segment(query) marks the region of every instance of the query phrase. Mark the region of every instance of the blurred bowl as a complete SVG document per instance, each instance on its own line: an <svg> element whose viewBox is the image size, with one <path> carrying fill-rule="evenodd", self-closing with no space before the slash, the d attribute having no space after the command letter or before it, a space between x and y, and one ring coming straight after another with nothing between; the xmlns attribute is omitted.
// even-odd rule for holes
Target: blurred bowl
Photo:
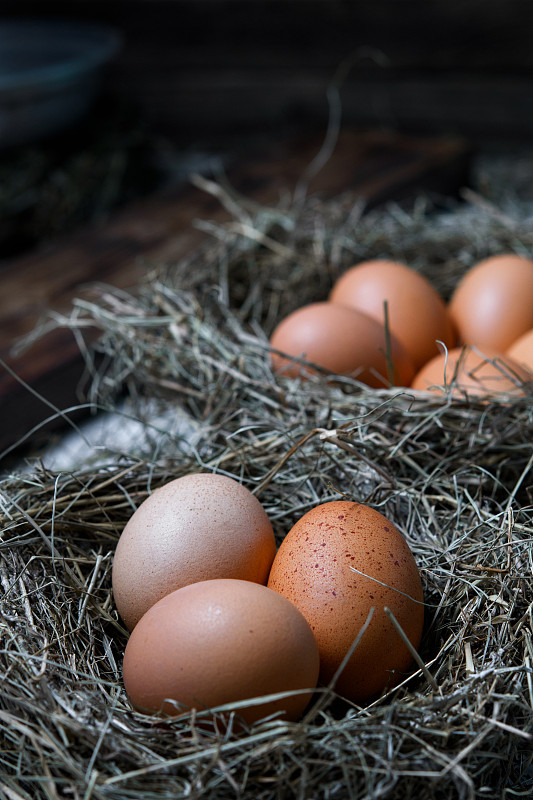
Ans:
<svg viewBox="0 0 533 800"><path fill-rule="evenodd" d="M36 20L0 19L0 147L4 148L33 142L59 132L82 119L89 110L99 92L104 68L121 47L122 37L115 29L103 25L56 20Z"/></svg>

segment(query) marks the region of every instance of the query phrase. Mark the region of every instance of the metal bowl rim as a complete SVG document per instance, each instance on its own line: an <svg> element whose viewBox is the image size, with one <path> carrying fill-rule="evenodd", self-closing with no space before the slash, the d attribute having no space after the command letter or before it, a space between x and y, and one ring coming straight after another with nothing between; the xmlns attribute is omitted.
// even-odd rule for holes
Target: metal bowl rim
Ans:
<svg viewBox="0 0 533 800"><path fill-rule="evenodd" d="M98 69L111 60L119 50L123 41L122 34L115 28L100 23L86 22L74 22L70 20L14 19L0 20L0 37L4 34L13 35L24 35L34 38L46 36L66 36L75 37L80 43L80 53L74 56L58 57L58 62L4 75L0 74L0 93L10 94L21 90L47 88L57 83L74 82L86 74Z"/></svg>

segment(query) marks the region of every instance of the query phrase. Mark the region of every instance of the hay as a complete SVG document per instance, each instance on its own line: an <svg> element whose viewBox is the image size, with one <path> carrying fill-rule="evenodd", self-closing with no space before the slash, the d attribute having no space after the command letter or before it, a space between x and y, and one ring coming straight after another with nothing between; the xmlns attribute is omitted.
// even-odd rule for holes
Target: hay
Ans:
<svg viewBox="0 0 533 800"><path fill-rule="evenodd" d="M108 446L68 471L56 472L36 462L4 478L1 485L0 577L4 593L0 609L0 793L9 800L46 797L79 799L244 798L259 800L290 798L493 798L527 796L533 791L532 449L533 425L531 394L484 404L475 400L417 396L403 389L372 390L348 378L275 379L270 369L267 337L276 320L296 306L325 296L336 275L353 261L377 255L404 259L428 275L446 297L463 271L478 258L503 250L533 252L530 204L513 197L495 207L489 194L470 196L469 204L441 210L422 198L411 211L392 206L367 214L349 194L327 202L311 196L297 207L285 200L277 208L259 208L226 192L224 184L205 185L234 211L227 224L202 223L213 233L202 250L176 265L147 265L146 280L133 295L102 286L77 301L68 320L56 317L50 323L71 326L88 359L88 396L95 406L142 419L144 436L121 447ZM239 479L260 497L280 541L295 520L316 503L343 496L373 505L393 520L412 548L421 571L427 607L420 667L400 686L362 709L338 697L333 689L319 688L304 718L296 724L267 719L238 734L220 724L220 716L199 726L195 713L180 721L143 716L132 711L122 688L121 661L127 637L112 603L110 573L116 540L134 508L159 484L195 470L215 470ZM98 358L82 342L86 327L99 327ZM126 389L126 406L116 399Z"/></svg>

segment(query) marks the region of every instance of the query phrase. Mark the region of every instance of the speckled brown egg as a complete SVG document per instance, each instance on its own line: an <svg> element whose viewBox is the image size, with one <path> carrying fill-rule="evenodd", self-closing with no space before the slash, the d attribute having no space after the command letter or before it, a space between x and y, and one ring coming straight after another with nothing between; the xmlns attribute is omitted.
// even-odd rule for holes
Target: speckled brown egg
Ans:
<svg viewBox="0 0 533 800"><path fill-rule="evenodd" d="M428 391L441 395L448 392L457 397L469 396L479 398L501 396L523 395L525 388L532 377L525 367L506 354L493 353L489 356L472 347L454 348L447 353L442 353L428 362L413 379L412 388L417 390Z"/></svg>
<svg viewBox="0 0 533 800"><path fill-rule="evenodd" d="M318 678L319 658L316 641L304 616L285 598L263 585L234 579L214 579L186 586L168 595L151 607L141 619L130 636L125 652L123 667L124 684L131 702L140 712L176 715L193 708L202 710L286 691L288 696L256 705L246 704L234 711L249 724L275 712L285 719L296 720L307 706Z"/></svg>
<svg viewBox="0 0 533 800"><path fill-rule="evenodd" d="M491 257L477 263L459 281L450 301L449 310L458 330L461 343L476 346L485 351L504 352L520 336L533 327L533 260L513 254L508 253Z"/></svg>
<svg viewBox="0 0 533 800"><path fill-rule="evenodd" d="M426 277L404 264L384 259L377 259L356 264L341 275L330 292L330 301L343 304L358 309L384 324L386 303L390 331L403 346L409 355L416 370L438 352L437 342L442 341L448 348L456 344L456 332L444 300Z"/></svg>
<svg viewBox="0 0 533 800"><path fill-rule="evenodd" d="M336 687L341 695L360 703L403 679L411 668L412 656L384 609L390 609L415 649L421 641L424 617L422 586L417 566L408 544L397 528L379 512L365 505L350 501L331 501L314 507L298 520L283 540L272 565L268 586L288 598L306 617L317 639L320 657L320 681L326 683L331 680L365 623L372 608L373 615L358 645L337 680Z"/></svg>
<svg viewBox="0 0 533 800"><path fill-rule="evenodd" d="M414 375L414 366L405 349L393 335L387 336L384 326L366 314L336 303L318 302L300 307L282 320L273 332L270 342L272 348L281 352L272 352L272 363L275 371L284 375L295 376L309 374L310 366L303 365L293 358L304 359L334 374L349 375L374 388L383 388L391 385L407 386Z"/></svg>
<svg viewBox="0 0 533 800"><path fill-rule="evenodd" d="M117 543L112 570L113 595L119 613L127 627L132 630L146 611L163 596L188 584L214 578L236 578L265 584L276 549L274 534L270 521L260 502L247 488L230 477L211 473L195 473L178 478L157 489L139 506L126 525Z"/></svg>

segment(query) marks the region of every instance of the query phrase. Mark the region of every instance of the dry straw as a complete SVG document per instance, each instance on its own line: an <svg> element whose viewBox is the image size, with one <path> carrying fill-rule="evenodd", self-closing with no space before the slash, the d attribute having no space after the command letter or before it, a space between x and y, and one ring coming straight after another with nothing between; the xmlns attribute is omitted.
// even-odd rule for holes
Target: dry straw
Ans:
<svg viewBox="0 0 533 800"><path fill-rule="evenodd" d="M5 476L0 487L0 577L3 591L0 609L0 796L9 800L40 798L83 800L159 800L163 798L244 798L256 800L330 798L493 798L529 796L533 790L532 448L533 432L532 397L494 398L489 404L466 398L415 396L405 389L370 389L348 378L276 379L270 370L267 336L277 319L295 306L325 297L336 275L354 261L378 255L402 259L426 273L446 297L464 269L480 257L504 250L532 253L533 235L529 206L516 200L495 206L488 195L442 210L421 199L408 213L395 205L366 214L357 200L347 195L327 202L310 196L296 206L287 200L275 208L256 207L219 184L206 184L232 212L227 224L202 223L212 234L200 252L174 265L147 265L146 281L129 295L104 286L76 302L69 318L51 321L71 327L86 355L90 402L144 419L142 439L98 453L67 471L57 473L37 463ZM112 602L110 572L116 540L135 507L159 484L195 470L215 470L235 477L257 494L271 518L279 541L300 515L317 503L343 496L370 504L394 520L413 550L421 572L427 604L425 634L411 677L362 709L337 697L333 687L320 687L302 721L288 724L271 718L237 734L223 726L219 715L199 726L195 714L178 720L142 716L131 709L121 683L121 662L127 636ZM88 326L99 328L98 357L82 343ZM130 399L125 407L117 398L124 390Z"/></svg>

